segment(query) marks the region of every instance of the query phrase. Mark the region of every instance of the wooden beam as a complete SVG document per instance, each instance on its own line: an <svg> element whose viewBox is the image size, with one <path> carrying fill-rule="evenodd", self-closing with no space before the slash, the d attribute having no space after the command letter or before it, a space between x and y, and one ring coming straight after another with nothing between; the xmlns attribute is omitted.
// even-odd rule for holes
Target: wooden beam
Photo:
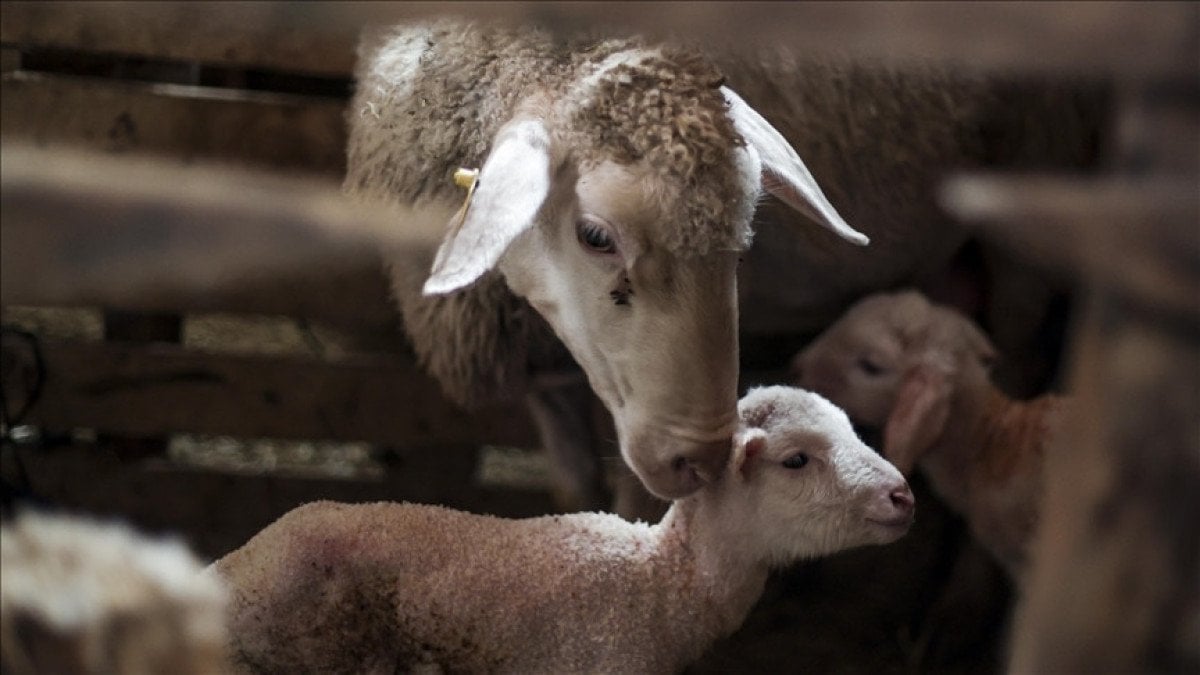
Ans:
<svg viewBox="0 0 1200 675"><path fill-rule="evenodd" d="M967 174L950 180L942 192L942 202L953 215L981 227L990 235L1018 248L1022 253L1076 277L1110 285L1137 299L1139 304L1192 316L1200 312L1196 303L1200 295L1200 196L1194 175L1151 175L1145 177L1084 179L1043 176L1005 177Z"/></svg>
<svg viewBox="0 0 1200 675"><path fill-rule="evenodd" d="M525 0L513 2L330 2L224 3L218 8L203 3L127 2L4 3L0 8L0 39L8 43L124 53L325 74L347 74L353 68L353 50L360 28L453 13L483 21L536 22L563 34L584 29L644 33L654 37L684 36L712 48L783 47L807 56L839 54L914 63L931 60L962 67L1044 72L1113 73L1129 77L1194 77L1200 41L1200 9L1195 2L1126 2L1020 3L992 1L961 3L921 2L710 2L700 3L609 1L550 3Z"/></svg>
<svg viewBox="0 0 1200 675"><path fill-rule="evenodd" d="M193 352L169 345L122 345L111 343L45 343L41 345L47 375L41 398L29 412L26 423L61 430L84 428L129 436L153 436L181 432L226 435L245 438L318 439L373 442L398 445L499 444L533 448L540 444L523 408L518 405L490 408L472 415L443 399L437 384L407 360L396 357L358 355L330 362L298 358L274 358Z"/></svg>
<svg viewBox="0 0 1200 675"><path fill-rule="evenodd" d="M346 136L343 102L326 98L74 77L19 71L4 75L0 103L0 131L6 142L17 138L40 145L61 144L108 152L153 154L178 158L181 162L220 161L266 168L327 174L340 179L344 173Z"/></svg>
<svg viewBox="0 0 1200 675"><path fill-rule="evenodd" d="M380 254L401 247L434 247L457 205L420 205L391 208L358 203L344 196L333 181L273 175L216 166L179 167L176 163L108 157L6 144L0 160L0 183L5 197L0 207L0 299L4 304L67 305L142 297L147 304L159 299L165 307L181 293L195 295L239 287L248 279L283 278L300 271L327 273L363 269L364 261L378 262Z"/></svg>
<svg viewBox="0 0 1200 675"><path fill-rule="evenodd" d="M37 3L6 2L0 5L0 39L3 43L131 55L322 74L345 74L352 70L357 24L342 19L345 10L329 5L310 6L302 2L230 2L217 5L187 2L59 2ZM370 14L369 8L359 8L357 12Z"/></svg>
<svg viewBox="0 0 1200 675"><path fill-rule="evenodd" d="M399 501L440 504L477 513L511 517L536 516L555 511L549 494L544 491L510 489L472 484L469 476L446 468L448 458L429 449L428 454L441 463L394 470L380 480L297 477L276 474L252 475L179 467L160 461L140 463L119 462L101 447L63 446L47 448L15 448L3 454L3 477L57 507L98 516L122 518L151 533L181 536L202 556L214 560L246 542L250 537L288 511L304 503L325 499L348 502Z"/></svg>

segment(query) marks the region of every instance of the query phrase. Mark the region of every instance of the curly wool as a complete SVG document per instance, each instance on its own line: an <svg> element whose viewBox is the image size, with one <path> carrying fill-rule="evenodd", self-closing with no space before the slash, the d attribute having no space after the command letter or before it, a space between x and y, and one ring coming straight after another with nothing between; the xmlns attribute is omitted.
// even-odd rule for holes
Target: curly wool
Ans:
<svg viewBox="0 0 1200 675"><path fill-rule="evenodd" d="M622 164L643 163L688 186L682 195L663 195L663 201L675 201L671 210L684 215L659 235L667 249L682 255L707 253L715 248L742 249L749 245L749 227L723 231L713 227L714 223L744 223L744 196L732 167L734 148L746 146L727 114L727 104L719 88L725 79L716 68L693 52L658 49L636 62L619 64L594 86L592 97L574 107L571 127L579 129L579 140L573 147L593 148Z"/></svg>

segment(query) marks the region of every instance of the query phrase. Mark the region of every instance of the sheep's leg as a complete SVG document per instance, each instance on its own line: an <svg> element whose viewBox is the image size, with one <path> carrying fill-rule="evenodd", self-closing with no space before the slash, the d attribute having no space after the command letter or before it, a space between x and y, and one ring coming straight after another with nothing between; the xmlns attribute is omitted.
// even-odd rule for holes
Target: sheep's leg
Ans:
<svg viewBox="0 0 1200 675"><path fill-rule="evenodd" d="M604 474L591 419L593 396L585 381L535 388L526 397L526 403L544 448L550 457L555 502L564 511L580 511L607 510L608 500Z"/></svg>

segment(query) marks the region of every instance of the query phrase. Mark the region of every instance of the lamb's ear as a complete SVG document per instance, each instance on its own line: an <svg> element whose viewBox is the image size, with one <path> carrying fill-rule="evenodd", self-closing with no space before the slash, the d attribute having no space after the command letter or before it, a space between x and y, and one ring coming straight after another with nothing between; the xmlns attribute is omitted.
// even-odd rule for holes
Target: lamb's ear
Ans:
<svg viewBox="0 0 1200 675"><path fill-rule="evenodd" d="M906 476L910 474L919 458L943 432L949 411L951 384L947 375L937 368L927 365L917 365L906 374L898 391L896 402L884 428L884 456Z"/></svg>
<svg viewBox="0 0 1200 675"><path fill-rule="evenodd" d="M515 238L534 224L535 217L550 191L551 148L549 134L540 120L523 119L509 123L498 132L489 155L480 172L477 184L462 223L456 228L453 222L437 253L430 275L422 291L427 295L449 293L472 283L495 265Z"/></svg>
<svg viewBox="0 0 1200 675"><path fill-rule="evenodd" d="M743 475L750 462L765 449L767 440L765 431L759 428L740 428L734 437L734 445L730 460L731 466L731 473L735 475Z"/></svg>
<svg viewBox="0 0 1200 675"><path fill-rule="evenodd" d="M842 238L859 245L867 245L869 238L849 226L830 203L801 159L785 138L764 118L728 87L722 86L721 90L729 105L729 115L736 129L760 158L762 165L762 180L764 188L794 209L807 215Z"/></svg>

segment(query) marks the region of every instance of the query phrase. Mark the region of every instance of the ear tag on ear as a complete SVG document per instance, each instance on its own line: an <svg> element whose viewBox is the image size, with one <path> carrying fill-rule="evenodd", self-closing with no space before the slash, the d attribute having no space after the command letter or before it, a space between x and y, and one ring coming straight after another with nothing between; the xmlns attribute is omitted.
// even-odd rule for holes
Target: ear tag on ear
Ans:
<svg viewBox="0 0 1200 675"><path fill-rule="evenodd" d="M458 168L453 175L454 183L459 187L467 190L463 205L456 213L452 220L449 235L453 236L461 227L464 222L475 190L479 182L479 169Z"/></svg>

